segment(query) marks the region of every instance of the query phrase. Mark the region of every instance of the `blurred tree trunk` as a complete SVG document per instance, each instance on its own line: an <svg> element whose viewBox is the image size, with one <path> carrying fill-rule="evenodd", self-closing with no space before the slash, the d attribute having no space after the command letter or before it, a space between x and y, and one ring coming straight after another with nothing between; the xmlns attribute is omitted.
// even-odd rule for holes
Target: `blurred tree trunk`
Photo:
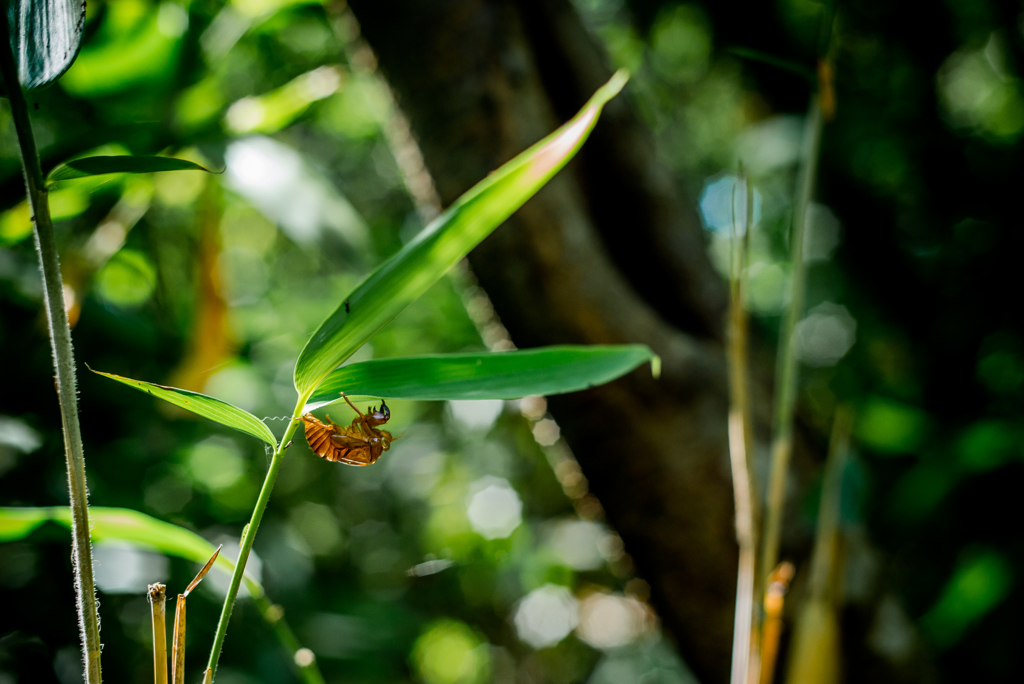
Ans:
<svg viewBox="0 0 1024 684"><path fill-rule="evenodd" d="M602 388L551 399L549 405L612 526L619 532L641 575L652 587L652 601L688 664L703 682L728 680L737 555L726 434L727 393L722 328L727 296L724 284L709 262L697 212L656 157L653 138L630 110L628 91L611 102L579 157L469 256L474 271L518 347L565 343L646 343L663 358L663 378L653 381L647 368ZM410 122L444 206L449 204L481 178L569 118L610 75L606 59L567 0L406 0L402 3L352 0L348 2ZM762 424L766 424L770 395L762 368L754 393ZM806 482L811 467L796 455L796 480Z"/></svg>

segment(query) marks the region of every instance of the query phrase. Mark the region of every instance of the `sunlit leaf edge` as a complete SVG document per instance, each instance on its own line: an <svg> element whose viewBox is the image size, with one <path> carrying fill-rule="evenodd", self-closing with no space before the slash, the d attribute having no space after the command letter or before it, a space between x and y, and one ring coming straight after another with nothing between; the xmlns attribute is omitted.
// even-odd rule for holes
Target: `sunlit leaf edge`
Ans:
<svg viewBox="0 0 1024 684"><path fill-rule="evenodd" d="M311 396L305 408L311 410L339 400L340 392L353 395L416 400L514 399L534 395L554 395L582 390L612 381L649 361L656 376L661 361L646 345L604 345L580 346L564 345L517 351L447 354L372 360L347 365L333 371Z"/></svg>
<svg viewBox="0 0 1024 684"><path fill-rule="evenodd" d="M360 347L410 303L415 300L537 191L572 158L589 135L604 105L621 90L628 78L627 72L620 70L592 96L590 100L575 116L554 132L493 172L466 193L400 251L382 264L356 288L310 337L297 360L294 378L299 395L305 400L327 375Z"/></svg>
<svg viewBox="0 0 1024 684"><path fill-rule="evenodd" d="M267 425L250 413L227 402L195 392L132 379L88 368L92 372L114 380L225 426L253 436L275 448L278 443Z"/></svg>

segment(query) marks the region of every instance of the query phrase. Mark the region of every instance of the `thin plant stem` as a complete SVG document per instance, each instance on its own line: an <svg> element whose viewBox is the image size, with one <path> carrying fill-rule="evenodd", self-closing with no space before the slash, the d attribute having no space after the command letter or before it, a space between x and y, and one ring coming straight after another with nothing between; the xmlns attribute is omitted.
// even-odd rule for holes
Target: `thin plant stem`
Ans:
<svg viewBox="0 0 1024 684"><path fill-rule="evenodd" d="M91 542L88 518L88 497L83 449L78 412L74 356L54 233L49 211L46 187L13 52L10 43L6 1L0 8L0 70L9 95L12 116L17 134L28 199L33 218L35 245L39 256L43 285L45 307L56 374L56 386L62 417L72 528L72 554L77 607L83 652L86 684L101 684L100 626L95 593Z"/></svg>
<svg viewBox="0 0 1024 684"><path fill-rule="evenodd" d="M154 684L167 684L166 616L166 586L157 582L148 586L148 597L151 605L152 617L154 666Z"/></svg>
<svg viewBox="0 0 1024 684"><path fill-rule="evenodd" d="M306 684L325 684L325 681L316 664L315 655L307 648L302 647L296 636L284 618L284 610L279 606L271 603L264 595L254 597L256 606L266 620L272 627L281 644L287 649L300 676Z"/></svg>
<svg viewBox="0 0 1024 684"><path fill-rule="evenodd" d="M790 240L792 277L791 297L785 321L781 331L777 360L770 475L763 540L761 567L765 573L777 566L785 499L785 488L793 440L793 420L797 388L798 368L793 337L796 326L802 316L805 291L805 276L804 243L808 210L814 192L823 122L819 101L816 95L811 99L804 136L804 150L798 182L798 192L793 215L793 228Z"/></svg>
<svg viewBox="0 0 1024 684"><path fill-rule="evenodd" d="M228 625L250 552L261 520L266 508L282 462L284 453L301 422L302 409L307 397L300 397L291 421L273 456L249 524L245 528L238 556L219 620L207 667L210 672L208 677L211 682L215 675L217 666L226 635Z"/></svg>
<svg viewBox="0 0 1024 684"><path fill-rule="evenodd" d="M753 439L748 381L748 319L744 304L746 281L745 276L749 237L753 221L753 189L747 177L740 173L745 196L744 235L738 234L735 212L735 186L733 196L733 230L730 269L730 295L728 337L728 362L730 383L729 440L735 507L735 525L739 554L731 674L731 684L749 684L751 674L757 672L756 640L753 636L753 622L756 568L756 529L755 520L757 508L750 467Z"/></svg>

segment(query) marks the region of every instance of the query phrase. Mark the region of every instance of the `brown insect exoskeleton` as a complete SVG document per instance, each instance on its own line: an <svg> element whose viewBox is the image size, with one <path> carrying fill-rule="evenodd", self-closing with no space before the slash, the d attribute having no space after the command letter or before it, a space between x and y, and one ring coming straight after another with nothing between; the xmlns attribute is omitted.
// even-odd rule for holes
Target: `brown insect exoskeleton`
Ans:
<svg viewBox="0 0 1024 684"><path fill-rule="evenodd" d="M382 399L380 409L369 407L366 414L361 413L342 392L342 397L357 414L350 426L338 426L326 415L327 423L322 422L310 413L302 417L307 441L313 452L327 460L355 466L365 466L375 463L383 452L389 450L391 442L395 439L389 432L378 428L390 419L390 411Z"/></svg>

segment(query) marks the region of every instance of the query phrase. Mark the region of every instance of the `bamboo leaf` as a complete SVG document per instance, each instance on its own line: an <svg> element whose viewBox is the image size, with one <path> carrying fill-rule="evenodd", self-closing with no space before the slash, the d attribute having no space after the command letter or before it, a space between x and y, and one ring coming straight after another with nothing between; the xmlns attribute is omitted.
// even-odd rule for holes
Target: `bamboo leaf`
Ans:
<svg viewBox="0 0 1024 684"><path fill-rule="evenodd" d="M192 531L130 509L90 506L89 513L93 541L101 543L105 541L121 541L139 547L200 563L206 563L217 549L213 544ZM36 508L0 507L0 541L7 542L22 539L44 522L52 521L70 529L71 519L68 507L42 507ZM247 588L253 596L263 596L263 587L253 578L246 575ZM234 568L234 561L219 555L213 564L230 574Z"/></svg>
<svg viewBox="0 0 1024 684"><path fill-rule="evenodd" d="M19 80L26 89L36 88L55 80L70 67L78 53L85 17L85 0L13 0L6 5L11 47L17 64ZM5 83L3 93L7 92Z"/></svg>
<svg viewBox="0 0 1024 684"><path fill-rule="evenodd" d="M49 509L41 508L0 508L0 542L7 542L19 540L27 536L36 528L44 522L50 519Z"/></svg>
<svg viewBox="0 0 1024 684"><path fill-rule="evenodd" d="M533 395L550 395L577 391L611 381L649 361L656 370L659 358L645 345L624 345L620 346L558 346L519 351L438 355L374 360L347 365L333 371L312 395L305 409L309 410L339 400L339 393L397 399L434 400L491 399L513 399Z"/></svg>
<svg viewBox="0 0 1024 684"><path fill-rule="evenodd" d="M129 173L134 174L186 170L212 172L201 165L187 160L158 156L142 156L119 155L115 156L95 156L76 159L58 165L47 176L47 183L86 177L118 173Z"/></svg>
<svg viewBox="0 0 1024 684"><path fill-rule="evenodd" d="M580 148L595 124L603 106L624 86L628 76L621 70L598 91L576 116L560 128L491 174L466 193L399 252L380 266L344 300L341 306L322 323L301 352L295 368L295 386L304 401L329 373L352 354L410 303L416 299L544 185Z"/></svg>
<svg viewBox="0 0 1024 684"><path fill-rule="evenodd" d="M93 372L134 388L213 421L253 436L276 448L276 440L268 427L252 414L224 401L195 392L136 380L89 369Z"/></svg>

